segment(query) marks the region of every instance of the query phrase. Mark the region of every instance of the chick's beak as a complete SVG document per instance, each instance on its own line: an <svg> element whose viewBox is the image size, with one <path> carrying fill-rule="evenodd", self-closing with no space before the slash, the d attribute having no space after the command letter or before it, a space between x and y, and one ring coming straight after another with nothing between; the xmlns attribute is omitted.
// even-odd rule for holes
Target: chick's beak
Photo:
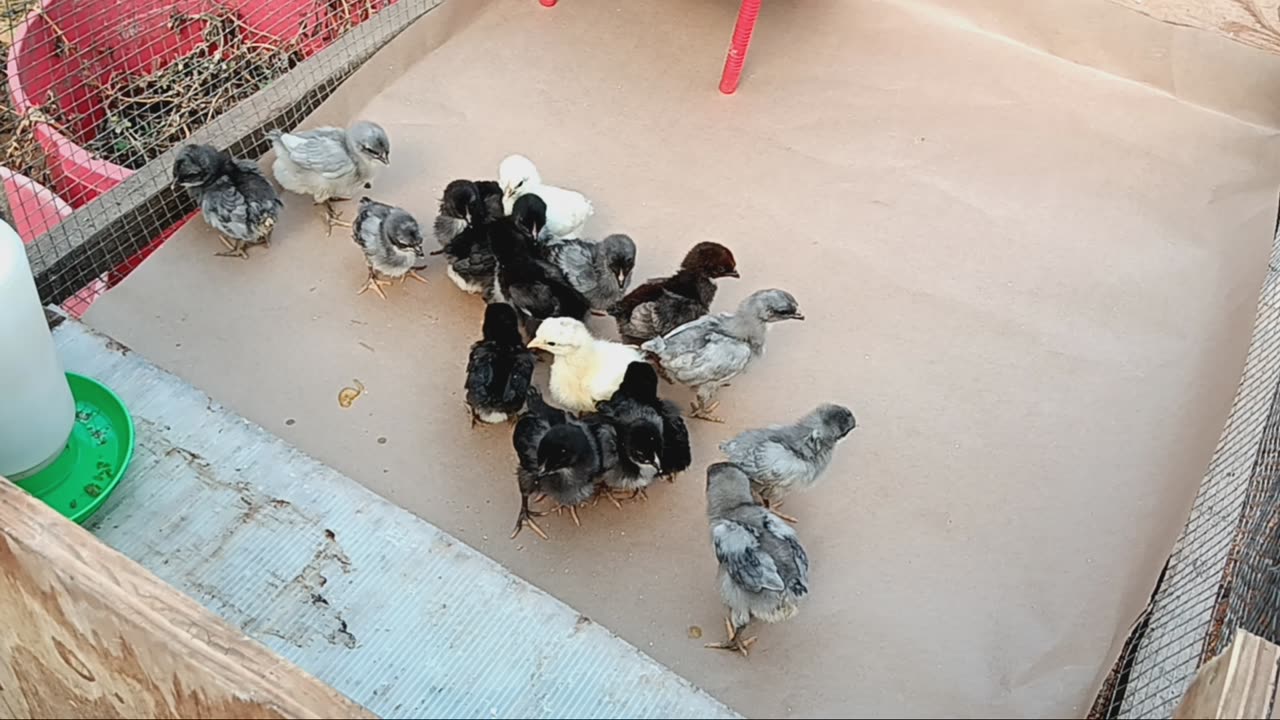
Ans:
<svg viewBox="0 0 1280 720"><path fill-rule="evenodd" d="M380 162L385 165L389 165L389 153L384 153L376 157Z"/></svg>
<svg viewBox="0 0 1280 720"><path fill-rule="evenodd" d="M736 278L741 278L739 273L736 269L727 271L725 274L725 277Z"/></svg>
<svg viewBox="0 0 1280 720"><path fill-rule="evenodd" d="M623 287L626 283L626 273L621 271L616 273L617 280L619 287Z"/></svg>
<svg viewBox="0 0 1280 720"><path fill-rule="evenodd" d="M529 342L527 346L530 349L536 349L547 350L547 347L543 341L537 338L535 338Z"/></svg>
<svg viewBox="0 0 1280 720"><path fill-rule="evenodd" d="M795 320L804 320L805 318L803 314L799 310L795 310L797 311L792 312L788 317Z"/></svg>

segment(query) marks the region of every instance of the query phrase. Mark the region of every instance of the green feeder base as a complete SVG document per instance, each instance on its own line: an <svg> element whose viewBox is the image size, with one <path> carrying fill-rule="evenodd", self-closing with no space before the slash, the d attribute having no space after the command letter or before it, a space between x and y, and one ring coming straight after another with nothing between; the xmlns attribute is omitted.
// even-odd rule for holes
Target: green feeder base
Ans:
<svg viewBox="0 0 1280 720"><path fill-rule="evenodd" d="M39 472L16 483L20 487L74 522L82 524L98 510L117 486L132 457L135 440L133 421L125 405L112 391L96 380L72 373L66 373L76 407L75 422L66 447L54 462Z"/></svg>

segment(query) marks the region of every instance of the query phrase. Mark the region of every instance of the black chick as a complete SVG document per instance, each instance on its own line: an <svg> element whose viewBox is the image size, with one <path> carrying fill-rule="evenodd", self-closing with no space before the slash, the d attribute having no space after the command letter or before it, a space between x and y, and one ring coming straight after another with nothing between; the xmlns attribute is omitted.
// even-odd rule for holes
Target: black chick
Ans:
<svg viewBox="0 0 1280 720"><path fill-rule="evenodd" d="M526 194L516 200L511 216L493 224L492 247L498 261L498 287L502 296L520 312L528 334L533 337L542 320L552 317L569 317L583 322L590 310L590 302L569 283L560 269L539 255L536 237L546 223L546 204L535 194Z"/></svg>
<svg viewBox="0 0 1280 720"><path fill-rule="evenodd" d="M269 247L272 232L283 205L276 191L253 162L234 159L231 155L212 146L192 144L179 149L173 168L173 182L184 187L200 207L204 220L218 232L227 250L216 255L248 258L247 246L260 244Z"/></svg>
<svg viewBox="0 0 1280 720"><path fill-rule="evenodd" d="M501 188L496 181L475 181L459 179L449 182L443 193L433 228L435 237L441 247L446 247L459 234L471 226L484 224L503 217Z"/></svg>
<svg viewBox="0 0 1280 720"><path fill-rule="evenodd" d="M523 409L528 392L535 363L534 353L526 347L520 332L518 316L514 308L504 303L493 303L486 307L483 325L483 339L472 345L467 368L466 387L466 403L471 413L473 427L477 421L494 424L508 421Z"/></svg>
<svg viewBox="0 0 1280 720"><path fill-rule="evenodd" d="M622 384L609 400L598 403L597 410L599 416L606 418L614 425L618 441L618 464L601 478L609 490L627 493L628 498L640 497L647 499L644 490L659 476L667 473L663 463L663 456L666 449L664 432L666 424L657 407L660 403L656 395L657 377L652 367L642 362L632 362L627 368ZM687 455L688 436L681 420L680 426ZM617 498L611 492L609 498L617 505Z"/></svg>
<svg viewBox="0 0 1280 720"><path fill-rule="evenodd" d="M670 277L648 280L623 298L608 311L616 320L623 342L638 345L649 339L662 336L681 325L708 314L717 289L713 280L724 277L739 278L733 253L723 245L712 242L701 242L694 246L686 255L678 271Z"/></svg>
<svg viewBox="0 0 1280 720"><path fill-rule="evenodd" d="M600 404L600 412L610 413L617 404L637 404L653 409L662 420L662 448L660 456L660 476L673 483L678 475L690 467L692 460L689 432L681 410L676 404L658 396L659 378L654 366L644 362L633 362L628 365L622 384L609 401Z"/></svg>
<svg viewBox="0 0 1280 720"><path fill-rule="evenodd" d="M617 463L617 442L613 426L601 420L579 421L564 411L550 406L544 402L535 385L529 387L525 413L516 425L513 434L513 443L519 462L517 477L521 498L521 506L512 538L516 537L526 524L546 540L547 536L534 520L532 516L546 514L529 510L530 495L544 493L558 504L556 509L567 508L576 524L581 525L575 509L594 495L599 477Z"/></svg>

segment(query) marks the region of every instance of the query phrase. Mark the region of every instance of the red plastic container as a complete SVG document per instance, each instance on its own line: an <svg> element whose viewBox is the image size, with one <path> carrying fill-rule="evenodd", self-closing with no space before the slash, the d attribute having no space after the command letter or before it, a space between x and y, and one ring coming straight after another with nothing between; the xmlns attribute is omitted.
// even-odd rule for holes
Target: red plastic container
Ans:
<svg viewBox="0 0 1280 720"><path fill-rule="evenodd" d="M0 178L13 218L14 229L23 240L24 244L28 244L71 214L73 210L68 204L46 187L23 175L0 166ZM89 306L107 287L100 277L78 292L63 304L64 309L77 318L82 316Z"/></svg>
<svg viewBox="0 0 1280 720"><path fill-rule="evenodd" d="M280 46L303 35L302 52L308 56L334 40L345 22L359 22L394 0L227 0L124 0L113 3L97 0L43 0L42 12L30 14L15 32L7 60L8 86L15 111L21 116L54 98L78 122L65 130L84 138L106 114L99 88L119 72L153 72L191 51L199 42L206 23L200 20L185 23L175 31L168 26L174 12L190 15L215 12L224 8L238 12L247 30L244 42ZM49 124L37 123L34 130L54 180L54 188L71 206L79 208L131 175L133 171L95 156ZM157 236L145 249L110 273L113 285L181 226L180 222Z"/></svg>

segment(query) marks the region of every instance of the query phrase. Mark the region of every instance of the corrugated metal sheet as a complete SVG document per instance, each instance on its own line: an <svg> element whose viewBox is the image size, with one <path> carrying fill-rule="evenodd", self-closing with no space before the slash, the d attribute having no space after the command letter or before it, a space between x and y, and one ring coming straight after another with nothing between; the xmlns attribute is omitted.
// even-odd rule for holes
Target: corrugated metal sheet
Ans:
<svg viewBox="0 0 1280 720"><path fill-rule="evenodd" d="M99 378L115 390L134 412L139 438L134 464L118 490L89 527L98 537L312 674L384 717L599 718L739 717L728 708L573 609L517 577L473 549L304 454L258 426L222 408L198 390L78 323L67 321L55 333L66 369Z"/></svg>

